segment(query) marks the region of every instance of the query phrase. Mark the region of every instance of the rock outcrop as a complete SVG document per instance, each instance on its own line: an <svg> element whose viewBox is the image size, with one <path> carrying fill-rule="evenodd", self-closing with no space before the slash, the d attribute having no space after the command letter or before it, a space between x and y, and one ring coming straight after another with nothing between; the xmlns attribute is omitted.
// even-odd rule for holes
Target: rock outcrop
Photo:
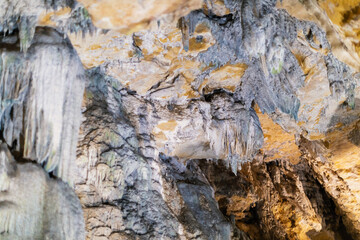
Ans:
<svg viewBox="0 0 360 240"><path fill-rule="evenodd" d="M0 181L0 237L5 240L36 239L83 239L85 236L83 214L79 200L70 187L62 181L49 178L45 171L39 165L31 163L22 163L16 162L8 149L6 144L2 143L0 147Z"/></svg>
<svg viewBox="0 0 360 240"><path fill-rule="evenodd" d="M355 1L289 0L284 1L268 0L114 1L72 0L60 1L26 0L0 0L0 141L0 239L245 239L330 239L343 240L360 239L360 225L359 116L360 112L359 3Z"/></svg>
<svg viewBox="0 0 360 240"><path fill-rule="evenodd" d="M60 33L50 28L38 28L35 34L31 46L28 50L26 55L18 50L18 36L14 35L3 37L11 40L8 47L1 49L0 67L1 73L1 92L0 96L1 102L1 121L2 137L17 155L23 158L35 161L43 165L46 171L51 172L56 176L67 182L72 183L74 160L75 159L78 130L81 120L81 105L85 82L85 72L77 56L68 39L64 39Z"/></svg>
<svg viewBox="0 0 360 240"><path fill-rule="evenodd" d="M89 238L100 239L194 239L248 239L245 234L239 232L237 228L228 222L218 208L212 188L197 166L190 166L186 167L174 159L158 152L149 145L142 149L135 130L121 106L123 95L127 95L126 90L114 87L116 80L109 77L104 77L95 70L91 72L89 78L92 79L86 90L85 95L86 104L83 109L84 121L82 125L78 151L77 163L79 171L75 189L84 207L84 214ZM145 133L142 138L150 138Z"/></svg>

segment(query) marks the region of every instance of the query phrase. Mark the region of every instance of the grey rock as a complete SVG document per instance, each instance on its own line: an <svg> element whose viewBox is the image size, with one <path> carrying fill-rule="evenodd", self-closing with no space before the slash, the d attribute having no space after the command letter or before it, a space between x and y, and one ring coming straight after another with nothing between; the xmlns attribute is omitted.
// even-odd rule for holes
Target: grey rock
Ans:
<svg viewBox="0 0 360 240"><path fill-rule="evenodd" d="M62 34L50 28L38 28L32 44L26 55L18 51L5 49L1 50L0 67L1 82L0 87L1 91L0 124L3 137L7 144L20 154L23 158L35 161L44 165L46 171L51 172L65 181L70 183L74 164L78 131L80 123L81 104L85 82L84 71L80 61L68 40L63 38Z"/></svg>
<svg viewBox="0 0 360 240"><path fill-rule="evenodd" d="M84 223L83 214L79 200L71 188L66 184L59 180L51 179L41 167L35 163L20 163L16 162L7 147L6 143L1 143L0 150L0 233L0 239L8 240L33 239L54 239L58 240L65 239L85 239Z"/></svg>
<svg viewBox="0 0 360 240"><path fill-rule="evenodd" d="M157 156L153 151L145 150L151 148L144 133L137 141L137 133L130 123L127 115L122 108L122 100L128 93L113 86L114 79L101 75L97 69L89 72L90 81L86 89L87 105L83 110L84 118L81 129L82 134L79 142L77 163L81 172L76 183L76 191L84 205L86 226L90 239L95 239L95 236L107 238L125 236L129 239L231 239L236 228L229 223L220 212L213 195L213 191L199 171L190 169L179 163L174 159L161 154ZM109 211L113 213L109 218L102 216ZM140 144L141 140L145 143L141 149ZM203 209L202 203L206 203L207 207ZM237 239L247 239L243 233L243 238Z"/></svg>

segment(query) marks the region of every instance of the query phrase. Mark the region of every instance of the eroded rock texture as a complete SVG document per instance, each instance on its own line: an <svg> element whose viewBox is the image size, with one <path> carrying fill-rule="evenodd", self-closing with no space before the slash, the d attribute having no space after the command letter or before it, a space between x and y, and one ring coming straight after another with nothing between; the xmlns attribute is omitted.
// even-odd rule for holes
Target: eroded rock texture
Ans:
<svg viewBox="0 0 360 240"><path fill-rule="evenodd" d="M53 29L47 28L38 28L26 55L20 51L19 37L15 34L2 36L0 67L1 130L0 169L0 239L83 239L85 235L83 213L79 200L70 186L73 182L78 131L81 119L81 104L85 82L85 73L80 61L70 43L68 39L64 39L63 35Z"/></svg>
<svg viewBox="0 0 360 240"><path fill-rule="evenodd" d="M293 165L283 160L274 160L267 162L263 162L263 159L258 159L250 163L245 164L237 177L233 174L222 165L208 164L200 161L200 166L215 189L215 195L221 210L227 215L234 219L237 226L244 231L249 233L252 239L351 239L344 228L341 216L336 216L334 203L328 196L316 179L314 178L310 168L304 163ZM224 172L222 175L217 174L219 171Z"/></svg>
<svg viewBox="0 0 360 240"><path fill-rule="evenodd" d="M175 159L167 157L150 146L146 146L142 150L134 128L129 121L128 116L121 107L123 97L129 97L126 89L114 87L116 80L112 78L105 78L95 70L91 72L89 78L93 79L87 88L85 95L87 103L83 110L84 120L81 130L81 136L78 148L78 158L77 163L80 170L76 184L76 191L84 207L84 213L88 238L93 239L187 239L248 239L244 233L238 233L238 229L228 222L219 210L215 200L213 190L198 168L190 166L187 168ZM141 137L145 140L151 136L145 134ZM134 99L133 103L139 100Z"/></svg>
<svg viewBox="0 0 360 240"><path fill-rule="evenodd" d="M343 240L360 239L359 104L359 2L353 1L291 0L287 1L265 0L118 1L104 0L58 1L0 0L0 62L1 134L2 148L0 178L0 238L97 239L337 239ZM34 191L22 191L25 181L34 184ZM28 215L40 216L29 221Z"/></svg>
<svg viewBox="0 0 360 240"><path fill-rule="evenodd" d="M80 239L84 238L84 223L81 206L79 200L69 186L61 181L49 178L41 167L32 163L17 163L13 158L5 143L2 143L0 147L1 166L0 177L0 238L5 240L22 239Z"/></svg>
<svg viewBox="0 0 360 240"><path fill-rule="evenodd" d="M85 80L84 70L69 41L56 31L48 28L38 28L35 35L33 42L26 55L18 51L17 36L8 36L4 38L13 38L14 42L10 46L14 48L6 48L1 50L1 96L1 122L2 136L8 145L23 158L35 161L43 165L45 169L66 181L71 182L73 171L73 162L75 158L78 130L80 123L80 110Z"/></svg>

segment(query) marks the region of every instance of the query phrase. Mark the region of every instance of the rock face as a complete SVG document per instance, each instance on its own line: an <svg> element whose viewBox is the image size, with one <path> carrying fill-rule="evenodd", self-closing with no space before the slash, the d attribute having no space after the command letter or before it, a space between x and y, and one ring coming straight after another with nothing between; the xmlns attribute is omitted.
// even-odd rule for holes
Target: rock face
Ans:
<svg viewBox="0 0 360 240"><path fill-rule="evenodd" d="M83 239L85 234L84 227L84 222L80 202L69 186L61 181L49 178L41 167L32 163L17 163L13 158L5 143L2 143L0 147L1 163L0 177L1 181L0 186L0 235L1 239L9 240L16 239Z"/></svg>
<svg viewBox="0 0 360 240"><path fill-rule="evenodd" d="M243 169L239 172L237 177L233 174L222 165L210 165L200 161L200 166L215 189L215 195L221 209L224 214L233 218L237 226L244 231L249 233L251 239L352 239L344 230L342 217L335 215L335 204L327 195L321 186L313 176L312 170L305 163L300 163L296 165L292 165L283 160L273 160L265 163L262 159L258 159L250 163L244 164ZM225 174L216 174L223 171Z"/></svg>
<svg viewBox="0 0 360 240"><path fill-rule="evenodd" d="M113 29L133 32L149 26L152 21L157 21L160 19L164 19L170 22L175 21L179 18L187 14L192 10L198 9L202 7L202 0L191 0L187 1L169 0L153 1L155 0L135 1L121 0L116 2L109 0L96 1L92 0L79 0L89 12L94 23L97 27L105 29Z"/></svg>
<svg viewBox="0 0 360 240"><path fill-rule="evenodd" d="M186 167L174 159L159 152L155 153L154 149L148 146L143 151L139 151L140 146L135 129L131 125L127 116L121 106L123 95L127 96L126 90L113 87L117 80L104 77L95 70L88 76L92 80L86 90L86 105L83 110L84 120L81 130L81 135L78 148L78 156L77 163L80 170L75 190L84 206L84 213L89 239L157 239L161 238L170 239L228 239L232 238L241 239L248 239L245 234L238 233L236 227L229 223L219 210L212 189L198 167L194 166Z"/></svg>
<svg viewBox="0 0 360 240"><path fill-rule="evenodd" d="M2 0L0 3L1 10L0 11L0 31L6 35L11 34L15 31L19 31L18 36L20 40L20 47L25 53L32 42L35 32L35 28L38 26L50 26L55 27L64 32L70 31L71 32L81 32L85 33L94 31L94 27L86 9L74 0L60 0L56 1L38 0Z"/></svg>
<svg viewBox="0 0 360 240"><path fill-rule="evenodd" d="M44 166L45 170L71 183L71 179L73 170L71 161L75 159L77 136L77 130L80 124L82 95L85 84L85 74L82 66L74 50L67 39L55 30L40 27L36 32L31 46L26 55L18 51L17 36L8 36L4 38L12 38L12 49L4 48L1 52L1 96L1 122L2 136L7 144L12 147L15 152L23 158L36 161Z"/></svg>
<svg viewBox="0 0 360 240"><path fill-rule="evenodd" d="M0 0L0 141L0 239L253 239L330 239L343 240L360 239L359 102L359 53L358 20L359 4L355 1L196 0L186 1L127 1L93 0L69 1Z"/></svg>

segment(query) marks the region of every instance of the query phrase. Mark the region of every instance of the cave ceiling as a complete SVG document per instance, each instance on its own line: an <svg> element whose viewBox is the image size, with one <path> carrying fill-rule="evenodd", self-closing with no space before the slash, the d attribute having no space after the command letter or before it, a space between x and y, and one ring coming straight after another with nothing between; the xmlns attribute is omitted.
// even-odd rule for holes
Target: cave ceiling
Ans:
<svg viewBox="0 0 360 240"><path fill-rule="evenodd" d="M360 239L360 2L356 0L80 0L0 0L0 239L112 239L253 239L326 239L343 240Z"/></svg>

